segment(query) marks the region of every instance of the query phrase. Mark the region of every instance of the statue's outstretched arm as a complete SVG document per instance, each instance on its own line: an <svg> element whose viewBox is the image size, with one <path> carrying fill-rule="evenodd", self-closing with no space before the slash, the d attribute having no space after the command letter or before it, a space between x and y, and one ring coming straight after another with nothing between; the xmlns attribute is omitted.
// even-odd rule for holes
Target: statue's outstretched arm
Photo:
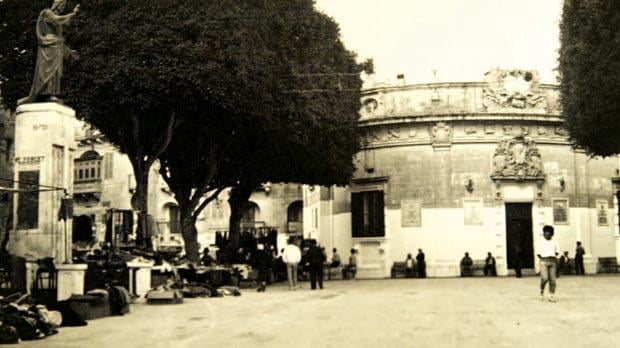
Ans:
<svg viewBox="0 0 620 348"><path fill-rule="evenodd" d="M69 13L65 15L58 15L52 11L47 11L47 20L50 21L54 22L61 25L64 25L70 22L70 21L78 12L79 8L79 4L78 4L71 13Z"/></svg>

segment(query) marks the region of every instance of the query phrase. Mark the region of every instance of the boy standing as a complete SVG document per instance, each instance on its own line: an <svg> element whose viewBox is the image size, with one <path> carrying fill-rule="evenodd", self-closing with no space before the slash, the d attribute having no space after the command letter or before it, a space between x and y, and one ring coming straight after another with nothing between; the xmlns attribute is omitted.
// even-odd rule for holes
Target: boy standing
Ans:
<svg viewBox="0 0 620 348"><path fill-rule="evenodd" d="M549 282L549 297L547 298L549 302L556 302L554 296L556 285L556 275L557 277L556 269L557 267L556 262L559 249L556 241L552 239L554 232L554 228L548 224L543 227L543 234L544 238L540 240L537 255L540 262L540 275L541 279L540 288L540 299L545 300L544 293L545 285Z"/></svg>

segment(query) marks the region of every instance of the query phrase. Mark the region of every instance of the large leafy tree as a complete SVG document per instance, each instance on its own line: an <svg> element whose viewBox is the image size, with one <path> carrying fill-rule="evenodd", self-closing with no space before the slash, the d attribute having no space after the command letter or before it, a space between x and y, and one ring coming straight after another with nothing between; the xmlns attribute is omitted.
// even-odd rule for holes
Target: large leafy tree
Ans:
<svg viewBox="0 0 620 348"><path fill-rule="evenodd" d="M239 56L252 55L246 67L260 83L251 85L245 80L235 81L236 86L246 84L253 97L251 109L203 109L200 124L192 123L192 129L185 130L182 134L196 134L191 137L175 137L167 151L162 156L161 173L175 194L181 210L181 222L187 253L191 261L197 257L195 221L201 210L225 188L232 187L230 198L231 210L230 236L235 241L241 209L256 186L263 182L291 182L330 185L347 183L353 170L352 156L358 149L359 140L356 126L360 104L360 72L363 66L356 64L354 55L345 49L339 38L338 26L332 19L316 11L311 0L271 0L247 3L233 12L222 12L230 20L226 27L211 26L211 30L238 37L233 46L238 48L226 59L238 62ZM205 115L218 114L217 122L209 122Z"/></svg>
<svg viewBox="0 0 620 348"><path fill-rule="evenodd" d="M237 1L175 0L142 1L138 0L94 0L82 4L80 13L64 33L68 43L79 52L81 59L76 62L67 62L63 81L64 99L77 110L79 115L100 130L129 157L136 177L136 191L132 200L133 207L141 212L141 232L146 225L148 174L152 165L168 146L175 133L187 116L197 114L199 110L215 105L221 109L247 110L253 106L253 89L244 87L260 83L261 76L250 76L244 66L254 58L248 54L233 62L227 55L213 55L236 40L235 36L224 37L227 32L209 31L212 16L222 10L234 12ZM37 1L3 0L1 12L3 34L2 55L11 59L4 60L0 72L5 82L5 99L10 108L15 106L15 100L26 95L32 78L36 48L34 25L38 12L52 1ZM228 18L216 21L220 27L226 27ZM244 31L237 31L236 36L242 36ZM247 81L243 85L236 81Z"/></svg>
<svg viewBox="0 0 620 348"><path fill-rule="evenodd" d="M564 1L562 20L560 25L561 43L559 69L561 76L561 99L566 126L573 141L593 155L609 156L620 152L620 123L617 119L620 115L620 48L620 2L613 0L568 0Z"/></svg>

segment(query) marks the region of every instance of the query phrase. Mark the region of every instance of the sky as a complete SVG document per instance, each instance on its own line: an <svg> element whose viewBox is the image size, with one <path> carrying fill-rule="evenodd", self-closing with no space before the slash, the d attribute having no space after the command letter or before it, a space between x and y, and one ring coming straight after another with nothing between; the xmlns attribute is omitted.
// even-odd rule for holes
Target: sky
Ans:
<svg viewBox="0 0 620 348"><path fill-rule="evenodd" d="M406 83L482 81L485 72L493 68L538 70L542 82L555 83L559 40L559 23L561 15L562 0L315 0L317 8L335 19L340 25L342 39L348 49L357 53L360 61L369 58L374 58L375 80L395 82L397 74L405 74Z"/></svg>

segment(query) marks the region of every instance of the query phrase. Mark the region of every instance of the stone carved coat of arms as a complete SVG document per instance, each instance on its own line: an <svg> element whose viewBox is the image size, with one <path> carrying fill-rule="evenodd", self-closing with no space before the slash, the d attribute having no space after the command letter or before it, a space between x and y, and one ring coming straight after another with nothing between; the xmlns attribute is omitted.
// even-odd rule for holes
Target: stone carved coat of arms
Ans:
<svg viewBox="0 0 620 348"><path fill-rule="evenodd" d="M540 88L539 76L537 71L533 70L521 70L517 69L511 70L504 70L495 68L486 73L485 78L487 85L483 90L483 104L486 109L502 109L506 108L527 109L543 109L547 107L547 98Z"/></svg>
<svg viewBox="0 0 620 348"><path fill-rule="evenodd" d="M493 158L493 172L491 177L495 179L513 179L517 180L532 179L539 179L544 178L544 174L542 170L542 164L541 157L534 140L524 137L521 133L513 138L501 140L496 149Z"/></svg>

